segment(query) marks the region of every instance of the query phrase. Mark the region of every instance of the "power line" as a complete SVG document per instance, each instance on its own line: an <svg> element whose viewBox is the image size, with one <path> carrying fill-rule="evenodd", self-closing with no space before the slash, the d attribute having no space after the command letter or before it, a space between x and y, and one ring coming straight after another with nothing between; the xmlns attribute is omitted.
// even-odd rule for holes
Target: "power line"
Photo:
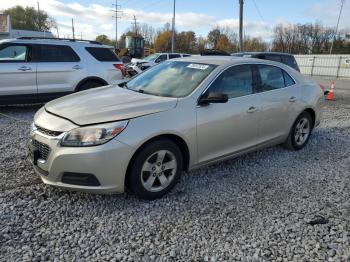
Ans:
<svg viewBox="0 0 350 262"><path fill-rule="evenodd" d="M263 16L262 15L258 6L255 0L252 0L257 11L260 17L263 22L265 21Z"/></svg>

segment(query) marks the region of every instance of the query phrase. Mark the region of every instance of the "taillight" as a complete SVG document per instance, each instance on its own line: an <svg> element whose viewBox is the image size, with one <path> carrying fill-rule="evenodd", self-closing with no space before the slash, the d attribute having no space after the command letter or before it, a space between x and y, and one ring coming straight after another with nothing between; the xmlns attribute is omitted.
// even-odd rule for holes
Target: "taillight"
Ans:
<svg viewBox="0 0 350 262"><path fill-rule="evenodd" d="M126 73L125 68L123 64L113 64L114 67L120 70L123 76L126 76Z"/></svg>

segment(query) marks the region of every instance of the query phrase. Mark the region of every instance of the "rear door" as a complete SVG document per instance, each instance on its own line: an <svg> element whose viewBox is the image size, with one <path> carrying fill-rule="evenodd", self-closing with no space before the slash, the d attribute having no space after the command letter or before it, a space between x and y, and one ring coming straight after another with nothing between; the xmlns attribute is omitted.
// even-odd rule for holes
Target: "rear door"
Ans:
<svg viewBox="0 0 350 262"><path fill-rule="evenodd" d="M30 45L14 43L8 43L0 45L0 96L8 102L12 99L19 101L23 98L23 101L31 102L36 100L37 91L36 80L36 64L31 61L31 49Z"/></svg>
<svg viewBox="0 0 350 262"><path fill-rule="evenodd" d="M74 91L77 84L86 74L86 70L78 55L69 45L34 44L33 47L33 61L37 62L37 76L38 98L43 99L52 99Z"/></svg>
<svg viewBox="0 0 350 262"><path fill-rule="evenodd" d="M257 72L260 107L261 107L260 115L259 142L261 143L276 139L282 138L288 134L292 124L296 118L300 108L298 104L300 100L300 89L290 75L282 69L278 67L270 65L258 64L255 67Z"/></svg>

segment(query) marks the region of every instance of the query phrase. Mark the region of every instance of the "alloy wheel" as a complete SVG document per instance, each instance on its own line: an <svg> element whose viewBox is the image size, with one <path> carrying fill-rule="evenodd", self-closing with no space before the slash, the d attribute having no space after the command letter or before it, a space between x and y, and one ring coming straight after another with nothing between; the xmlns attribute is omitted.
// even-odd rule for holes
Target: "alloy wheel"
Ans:
<svg viewBox="0 0 350 262"><path fill-rule="evenodd" d="M141 181L142 185L147 191L154 192L158 192L163 190L169 186L173 180L176 174L177 170L177 162L174 154L166 149L157 151L147 158L142 167L141 172Z"/></svg>
<svg viewBox="0 0 350 262"><path fill-rule="evenodd" d="M298 146L302 146L307 140L310 134L310 130L311 130L309 121L306 117L302 117L304 118L301 118L296 126L294 134L295 142Z"/></svg>

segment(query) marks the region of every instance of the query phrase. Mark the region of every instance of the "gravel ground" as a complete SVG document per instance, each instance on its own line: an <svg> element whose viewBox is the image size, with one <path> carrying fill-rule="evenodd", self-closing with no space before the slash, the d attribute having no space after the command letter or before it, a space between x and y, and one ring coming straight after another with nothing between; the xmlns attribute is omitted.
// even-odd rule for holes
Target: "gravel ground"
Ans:
<svg viewBox="0 0 350 262"><path fill-rule="evenodd" d="M219 164L197 170L183 176L180 182L172 192L162 199L151 202L141 201L130 195L94 195L64 191L42 184L26 160L27 153L26 144L30 122L37 106L0 108L0 112L22 121L18 121L0 115L0 259L4 261L14 260L95 261L237 261L350 261L350 81L337 80L336 85L336 101L327 103L322 124L315 130L308 146L299 152L287 151L280 147L271 148L253 153ZM317 80L328 84L328 80Z"/></svg>

